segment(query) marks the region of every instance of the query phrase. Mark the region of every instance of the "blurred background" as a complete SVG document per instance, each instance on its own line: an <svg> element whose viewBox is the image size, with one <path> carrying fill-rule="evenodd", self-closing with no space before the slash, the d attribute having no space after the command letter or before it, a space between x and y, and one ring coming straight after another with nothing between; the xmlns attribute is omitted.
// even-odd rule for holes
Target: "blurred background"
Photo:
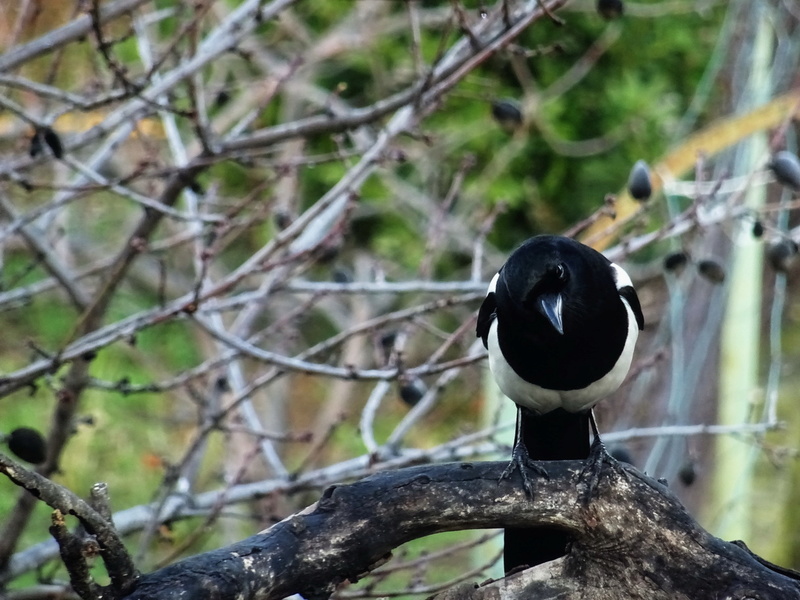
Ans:
<svg viewBox="0 0 800 600"><path fill-rule="evenodd" d="M108 482L117 524L143 572L246 537L315 501L326 486L381 470L435 461L504 459L509 456L515 407L494 388L475 329L475 315L489 280L513 248L535 233L566 233L604 251L632 274L647 320L626 385L597 409L601 433L614 454L668 483L702 525L724 539L743 539L754 552L782 566L800 568L800 402L797 249L800 8L790 0L549 1L547 15L535 1L313 0L85 1L9 0L0 16L0 428L12 453L82 497L96 481ZM412 542L364 582L342 588L335 597L424 597L458 580L501 576L499 539L494 532L454 532ZM0 582L10 594L68 581L47 529L51 510L6 480L0 481ZM653 190L644 196L628 184L632 171ZM20 442L19 428L37 430Z"/></svg>

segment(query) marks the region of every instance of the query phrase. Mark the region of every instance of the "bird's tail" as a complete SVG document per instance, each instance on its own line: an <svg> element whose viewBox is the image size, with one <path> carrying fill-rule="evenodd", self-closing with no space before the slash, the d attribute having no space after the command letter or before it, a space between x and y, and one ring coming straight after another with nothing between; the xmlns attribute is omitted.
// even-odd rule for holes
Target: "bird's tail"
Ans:
<svg viewBox="0 0 800 600"><path fill-rule="evenodd" d="M536 415L525 409L519 408L517 417L521 422L518 430L532 460L582 460L588 458L590 449L589 426L589 412L570 413L562 409L557 409L544 415ZM565 531L555 528L544 528L528 529L510 528L505 530L504 553L504 564L506 572L523 565L532 566L549 561L564 555L567 544L571 541L569 536Z"/></svg>

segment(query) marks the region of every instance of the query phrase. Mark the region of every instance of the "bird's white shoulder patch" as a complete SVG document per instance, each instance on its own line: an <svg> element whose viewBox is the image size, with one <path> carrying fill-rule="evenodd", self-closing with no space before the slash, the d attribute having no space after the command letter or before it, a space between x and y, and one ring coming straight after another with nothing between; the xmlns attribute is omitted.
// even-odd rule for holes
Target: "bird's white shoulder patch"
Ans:
<svg viewBox="0 0 800 600"><path fill-rule="evenodd" d="M489 286L488 287L487 294L489 293L493 293L496 291L497 281L498 283L500 273L499 272L494 275L494 276L490 282Z"/></svg>
<svg viewBox="0 0 800 600"><path fill-rule="evenodd" d="M621 289L627 286L633 287L632 281L630 277L624 269L615 263L611 263L612 272L615 280L617 290Z"/></svg>

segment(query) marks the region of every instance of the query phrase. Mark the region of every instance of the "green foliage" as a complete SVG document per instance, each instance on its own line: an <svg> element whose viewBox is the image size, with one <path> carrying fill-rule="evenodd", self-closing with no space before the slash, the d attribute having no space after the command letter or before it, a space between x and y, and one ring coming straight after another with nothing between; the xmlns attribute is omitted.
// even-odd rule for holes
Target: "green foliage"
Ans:
<svg viewBox="0 0 800 600"><path fill-rule="evenodd" d="M538 91L531 90L527 96L533 116L527 130L516 135L525 135L528 141L508 162L504 170L487 190L488 202L501 198L515 210L510 217L499 222L495 232L499 239L518 238L537 232L557 231L597 208L606 193L617 191L624 183L631 164L639 158L652 159L661 155L671 142L671 132L678 118L686 109L695 85L702 73L714 40L710 33L717 30L720 16L718 12L705 17L678 15L656 19L625 19L619 38L578 83L559 96L548 98L542 103ZM565 50L534 57L526 61L538 90L545 91L581 59L601 32L602 24L593 16L567 14L568 25L561 29L539 26L525 33L529 45L545 47L557 41ZM465 111L461 122L472 122L483 131L494 129L495 133L473 138L469 150L477 155L481 165L512 140L497 138L498 127L490 122L487 108L481 118L473 111ZM540 131L537 123L565 142L604 137L611 142L610 148L595 154L573 157L561 154ZM489 98L522 96L511 70L495 62L481 73L484 85L493 89Z"/></svg>

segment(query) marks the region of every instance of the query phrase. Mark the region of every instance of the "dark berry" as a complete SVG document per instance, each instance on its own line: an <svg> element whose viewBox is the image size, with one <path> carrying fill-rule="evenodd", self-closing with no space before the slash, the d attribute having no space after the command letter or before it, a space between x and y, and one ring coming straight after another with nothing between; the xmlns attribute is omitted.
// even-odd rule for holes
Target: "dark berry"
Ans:
<svg viewBox="0 0 800 600"><path fill-rule="evenodd" d="M38 129L31 138L29 148L29 153L30 157L34 158L40 154L43 149L43 140Z"/></svg>
<svg viewBox="0 0 800 600"><path fill-rule="evenodd" d="M287 211L281 210L277 210L273 216L276 227L280 230L282 230L289 226L292 222L292 217Z"/></svg>
<svg viewBox="0 0 800 600"><path fill-rule="evenodd" d="M768 164L768 166L773 172L779 182L788 187L794 190L800 190L800 160L797 155L789 151L784 150L776 153Z"/></svg>
<svg viewBox="0 0 800 600"><path fill-rule="evenodd" d="M414 378L407 381L400 386L399 393L403 402L410 406L413 406L417 404L427 391L427 388L423 381L417 378Z"/></svg>
<svg viewBox="0 0 800 600"><path fill-rule="evenodd" d="M631 454L629 450L626 446L619 445L613 447L609 452L611 456L615 459L620 462L624 462L633 465L633 459Z"/></svg>
<svg viewBox="0 0 800 600"><path fill-rule="evenodd" d="M620 17L624 12L624 4L622 0L597 0L596 9L599 15L605 19L612 19Z"/></svg>
<svg viewBox="0 0 800 600"><path fill-rule="evenodd" d="M676 251L670 253L664 257L663 264L664 269L669 272L677 271L683 268L688 262L689 258L686 252L682 251Z"/></svg>
<svg viewBox="0 0 800 600"><path fill-rule="evenodd" d="M697 467L695 461L690 459L683 464L678 473L679 480L686 486L691 486L696 479L697 473Z"/></svg>
<svg viewBox="0 0 800 600"><path fill-rule="evenodd" d="M798 254L798 246L792 239L779 239L770 243L767 249L766 254L769 262L774 269L779 272L788 272L795 262Z"/></svg>
<svg viewBox="0 0 800 600"><path fill-rule="evenodd" d="M334 282L344 284L352 282L353 278L352 273L348 269L344 268L337 268L333 270L332 277Z"/></svg>
<svg viewBox="0 0 800 600"><path fill-rule="evenodd" d="M701 260L697 265L698 271L703 277L712 282L718 284L724 282L726 275L724 268L716 261L709 259Z"/></svg>
<svg viewBox="0 0 800 600"><path fill-rule="evenodd" d="M652 187L650 171L648 164L643 160L638 160L631 169L628 180L628 190L631 196L635 199L641 201L647 200L651 195L652 191Z"/></svg>
<svg viewBox="0 0 800 600"><path fill-rule="evenodd" d="M518 102L511 99L501 99L493 102L491 106L492 115L499 124L507 131L513 131L523 123L523 116L522 111Z"/></svg>
<svg viewBox="0 0 800 600"><path fill-rule="evenodd" d="M8 436L6 440L10 451L19 458L27 462L34 464L38 464L42 463L46 460L47 452L46 443L42 435L36 429L25 427L20 427L12 431Z"/></svg>
<svg viewBox="0 0 800 600"><path fill-rule="evenodd" d="M60 138L53 129L45 126L42 130L42 134L45 142L50 148L54 156L60 159L63 155L63 147Z"/></svg>

